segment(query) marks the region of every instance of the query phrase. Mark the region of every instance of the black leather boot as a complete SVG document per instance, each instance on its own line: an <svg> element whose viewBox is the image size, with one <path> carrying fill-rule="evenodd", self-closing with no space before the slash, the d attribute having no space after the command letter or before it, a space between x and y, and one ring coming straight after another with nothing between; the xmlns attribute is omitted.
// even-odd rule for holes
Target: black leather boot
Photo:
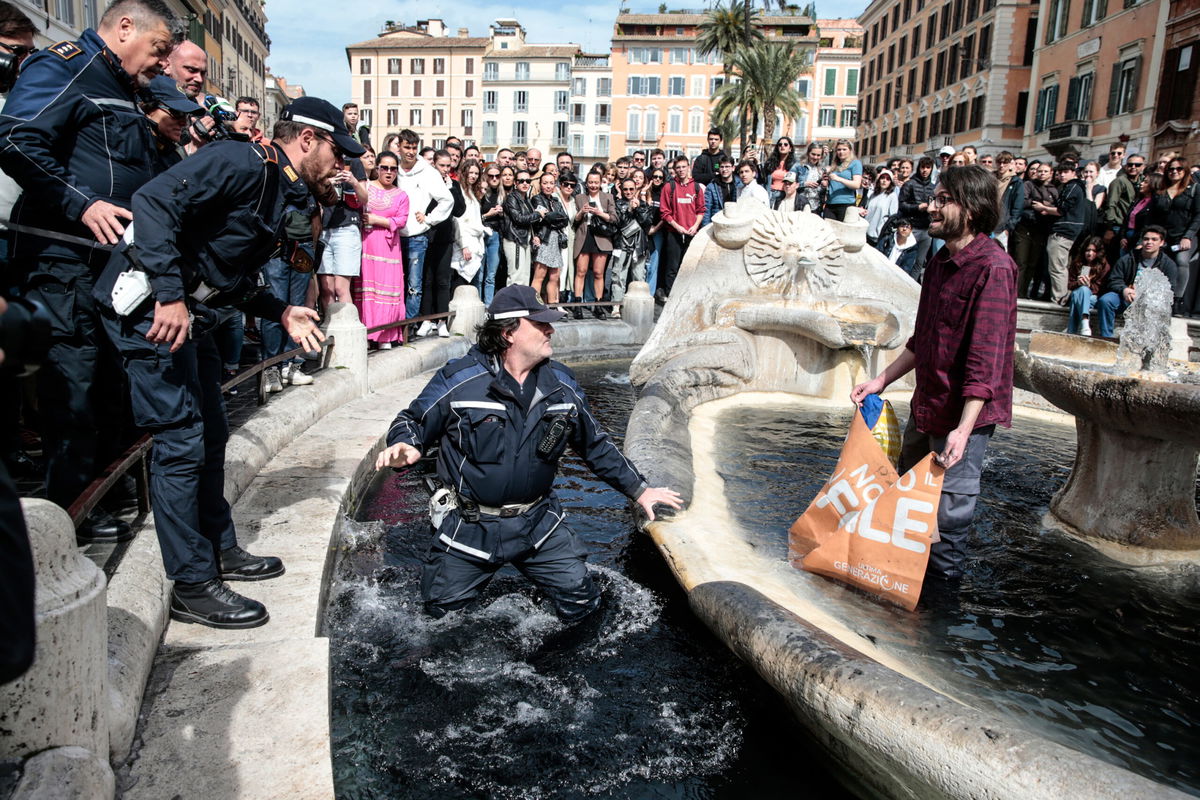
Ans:
<svg viewBox="0 0 1200 800"><path fill-rule="evenodd" d="M236 545L220 552L219 561L220 579L228 581L254 581L270 579L285 573L285 567L279 558L268 556L255 556Z"/></svg>
<svg viewBox="0 0 1200 800"><path fill-rule="evenodd" d="M573 318L577 320L582 320L584 315L582 306L576 306L571 309Z"/></svg>
<svg viewBox="0 0 1200 800"><path fill-rule="evenodd" d="M221 629L241 629L261 626L269 620L269 614L262 603L245 597L235 592L219 579L215 578L201 583L175 583L171 599L170 615L173 620L189 623L194 623Z"/></svg>
<svg viewBox="0 0 1200 800"><path fill-rule="evenodd" d="M101 508L95 508L85 519L76 532L77 543L81 544L102 543L114 543L128 541L135 536L128 523L113 516Z"/></svg>
<svg viewBox="0 0 1200 800"><path fill-rule="evenodd" d="M592 313L595 318L599 320L604 320L608 318L608 314L603 306L598 305L592 307Z"/></svg>

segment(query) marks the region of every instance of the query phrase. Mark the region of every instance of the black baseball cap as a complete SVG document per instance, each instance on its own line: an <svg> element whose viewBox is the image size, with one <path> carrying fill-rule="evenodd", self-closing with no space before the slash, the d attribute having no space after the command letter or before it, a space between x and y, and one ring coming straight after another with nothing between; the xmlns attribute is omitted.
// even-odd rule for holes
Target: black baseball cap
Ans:
<svg viewBox="0 0 1200 800"><path fill-rule="evenodd" d="M148 86L147 91L156 105L170 111L187 114L191 114L203 111L203 107L198 104L181 91L174 80L164 75L158 75L151 80Z"/></svg>
<svg viewBox="0 0 1200 800"><path fill-rule="evenodd" d="M566 312L549 308L542 303L533 287L526 285L510 285L497 292L488 308L488 317L497 320L506 319L527 318L533 321L549 323L557 322L566 316Z"/></svg>
<svg viewBox="0 0 1200 800"><path fill-rule="evenodd" d="M334 143L345 156L356 158L364 154L365 148L355 140L345 126L342 112L330 103L317 97L304 96L296 99L282 111L281 119L299 123L331 133Z"/></svg>

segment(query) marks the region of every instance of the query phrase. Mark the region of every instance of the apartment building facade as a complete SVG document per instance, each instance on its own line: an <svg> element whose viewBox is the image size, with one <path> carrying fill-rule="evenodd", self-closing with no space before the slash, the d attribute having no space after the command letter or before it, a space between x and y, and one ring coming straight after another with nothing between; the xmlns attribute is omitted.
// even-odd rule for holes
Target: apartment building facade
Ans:
<svg viewBox="0 0 1200 800"><path fill-rule="evenodd" d="M1022 149L1029 108L1029 88L1039 16L1037 3L1006 0L874 0L858 19L864 31L857 151L862 158L875 161L894 155L933 155L943 146L975 145L982 152Z"/></svg>
<svg viewBox="0 0 1200 800"><path fill-rule="evenodd" d="M813 59L812 74L799 79L798 88L805 101L801 116L794 120L789 134L797 141L812 141L831 142L841 139L855 140L857 134L858 114L858 99L861 75L863 29L855 19L818 19L818 43Z"/></svg>
<svg viewBox="0 0 1200 800"><path fill-rule="evenodd" d="M485 112L480 147L487 154L499 147L527 148L535 147L544 154L566 149L569 139L569 114L573 64L581 49L575 44L530 45L525 40L525 30L516 19L498 19L491 27L490 40L484 63Z"/></svg>
<svg viewBox="0 0 1200 800"><path fill-rule="evenodd" d="M1200 79L1200 0L1171 0L1167 26L1163 42L1164 49L1162 74L1159 80L1151 155L1157 158L1160 154L1177 153L1193 164L1200 163Z"/></svg>
<svg viewBox="0 0 1200 800"><path fill-rule="evenodd" d="M612 106L613 84L611 57L607 54L592 54L580 53L576 55L572 72L569 105L569 136L566 149L577 159L586 163L610 159L611 149Z"/></svg>
<svg viewBox="0 0 1200 800"><path fill-rule="evenodd" d="M1030 112L1022 150L1032 156L1060 156L1070 151L1088 159L1105 158L1110 144L1124 142L1129 153L1148 154L1155 125L1155 100L1163 62L1165 30L1171 5L1169 0L1048 0L1038 24L1030 90Z"/></svg>
<svg viewBox="0 0 1200 800"><path fill-rule="evenodd" d="M706 135L710 125L711 96L724 83L724 66L718 53L701 56L696 45L706 16L701 12L681 13L640 14L620 13L615 22L612 43L613 101L612 150L617 156L659 146L670 155L683 154L692 158L707 146ZM761 16L759 26L769 40L789 41L816 49L816 22L807 16ZM796 122L778 118L777 135L791 133Z"/></svg>
<svg viewBox="0 0 1200 800"><path fill-rule="evenodd" d="M388 134L409 128L420 134L424 142L439 147L450 134L477 138L483 99L484 59L489 43L488 37L470 37L466 29L450 32L441 19L419 20L413 27L389 22L379 37L346 47L351 71L351 100L359 105L361 122L371 127L371 141L381 143Z"/></svg>

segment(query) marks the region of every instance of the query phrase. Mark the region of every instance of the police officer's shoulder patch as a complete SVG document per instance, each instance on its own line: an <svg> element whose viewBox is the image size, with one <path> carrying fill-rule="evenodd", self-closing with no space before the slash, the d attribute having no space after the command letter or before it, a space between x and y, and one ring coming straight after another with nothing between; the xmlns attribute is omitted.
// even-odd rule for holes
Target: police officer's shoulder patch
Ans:
<svg viewBox="0 0 1200 800"><path fill-rule="evenodd" d="M68 60L82 53L82 49L76 44L70 41L61 41L46 49L66 60Z"/></svg>
<svg viewBox="0 0 1200 800"><path fill-rule="evenodd" d="M299 176L291 165L286 165L283 170L284 174L290 181L294 183L299 180Z"/></svg>

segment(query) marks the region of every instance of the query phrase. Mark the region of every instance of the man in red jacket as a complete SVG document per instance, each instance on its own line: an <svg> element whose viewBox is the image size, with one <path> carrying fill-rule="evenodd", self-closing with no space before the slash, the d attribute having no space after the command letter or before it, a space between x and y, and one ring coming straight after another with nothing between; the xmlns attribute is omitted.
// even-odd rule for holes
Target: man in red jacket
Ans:
<svg viewBox="0 0 1200 800"><path fill-rule="evenodd" d="M657 302L664 303L671 290L683 257L692 239L699 229L704 215L704 188L692 180L690 164L685 156L678 156L672 164L674 181L663 188L660 199L661 218L664 223L664 253L660 270L662 277L655 298Z"/></svg>

